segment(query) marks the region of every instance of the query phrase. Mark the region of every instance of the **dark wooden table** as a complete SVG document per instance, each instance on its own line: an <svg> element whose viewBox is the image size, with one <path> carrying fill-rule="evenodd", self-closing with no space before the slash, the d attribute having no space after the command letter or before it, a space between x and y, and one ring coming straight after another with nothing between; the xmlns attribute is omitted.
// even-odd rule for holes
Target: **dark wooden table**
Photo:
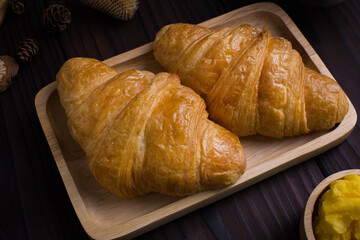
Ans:
<svg viewBox="0 0 360 240"><path fill-rule="evenodd" d="M87 236L80 223L71 204L37 117L34 104L34 99L38 91L55 80L55 76L60 67L67 59L77 56L86 56L103 60L127 51L152 41L157 31L165 24L176 22L198 23L257 1L221 0L141 0L139 9L133 18L126 22L115 20L94 10L87 8L75 1L32 0L27 13L18 16L8 12L5 21L0 27L0 55L15 55L17 43L25 38L33 37L38 40L40 48L39 56L31 63L21 64L19 72L8 90L0 94L0 239L86 239ZM138 237L139 239L297 239L302 211L309 195L317 184L327 176L341 170L360 167L360 130L358 121L352 134L340 145L320 155L284 171L246 189L182 217ZM300 2L283 0L275 2L286 11L305 36L347 94L356 109L360 109L360 0L347 0L337 5L322 7L311 6ZM55 2L62 3L68 7L72 13L72 21L67 30L57 34L48 34L40 24L40 17L47 6Z"/></svg>

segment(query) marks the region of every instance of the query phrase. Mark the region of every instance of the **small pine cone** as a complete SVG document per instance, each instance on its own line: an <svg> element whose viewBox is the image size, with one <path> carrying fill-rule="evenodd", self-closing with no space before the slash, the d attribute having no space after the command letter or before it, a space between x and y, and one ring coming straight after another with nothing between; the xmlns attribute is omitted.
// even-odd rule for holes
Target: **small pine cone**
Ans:
<svg viewBox="0 0 360 240"><path fill-rule="evenodd" d="M0 92L2 92L6 90L11 84L12 82L12 78L17 74L19 67L19 66L14 58L11 57L6 55L2 55L1 57L0 55Z"/></svg>
<svg viewBox="0 0 360 240"><path fill-rule="evenodd" d="M46 29L49 33L59 32L64 30L68 27L67 26L71 21L71 13L68 8L60 4L52 4L45 10L42 16L42 23Z"/></svg>
<svg viewBox="0 0 360 240"><path fill-rule="evenodd" d="M20 62L31 62L33 59L38 53L39 48L38 43L35 39L33 39L29 38L22 41L18 44L16 56L17 58Z"/></svg>
<svg viewBox="0 0 360 240"><path fill-rule="evenodd" d="M27 0L9 0L9 3L8 3L11 10L16 14L20 15L27 11L29 5Z"/></svg>
<svg viewBox="0 0 360 240"><path fill-rule="evenodd" d="M111 16L120 20L124 20L125 21L131 19L137 10L138 8L138 0L81 0L82 3L95 9L105 13L110 16Z"/></svg>

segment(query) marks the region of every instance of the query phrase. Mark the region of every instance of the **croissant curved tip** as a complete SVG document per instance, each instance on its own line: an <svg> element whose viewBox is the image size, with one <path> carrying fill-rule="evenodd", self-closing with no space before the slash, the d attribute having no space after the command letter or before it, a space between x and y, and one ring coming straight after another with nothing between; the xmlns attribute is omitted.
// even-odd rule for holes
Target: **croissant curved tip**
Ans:
<svg viewBox="0 0 360 240"><path fill-rule="evenodd" d="M202 148L203 154L201 165L200 177L202 186L206 189L211 188L221 187L235 183L244 172L245 172L247 164L245 154L238 138L229 131L210 121L208 121L209 127L203 137L203 144Z"/></svg>
<svg viewBox="0 0 360 240"><path fill-rule="evenodd" d="M154 49L156 45L159 41L159 40L165 33L173 24L169 24L164 26L156 33L155 39L153 43Z"/></svg>

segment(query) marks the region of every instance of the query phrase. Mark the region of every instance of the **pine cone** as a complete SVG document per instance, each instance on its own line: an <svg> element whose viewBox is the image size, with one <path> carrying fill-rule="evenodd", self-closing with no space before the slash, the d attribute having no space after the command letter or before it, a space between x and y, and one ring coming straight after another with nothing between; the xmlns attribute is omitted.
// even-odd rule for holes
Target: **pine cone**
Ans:
<svg viewBox="0 0 360 240"><path fill-rule="evenodd" d="M66 29L68 24L71 22L71 13L68 8L60 4L52 4L45 10L42 16L42 23L45 27L48 32L51 33L62 31Z"/></svg>
<svg viewBox="0 0 360 240"><path fill-rule="evenodd" d="M33 59L38 53L39 48L38 43L35 38L34 39L29 38L22 41L18 44L16 56L19 61L22 62L31 62Z"/></svg>
<svg viewBox="0 0 360 240"><path fill-rule="evenodd" d="M14 58L11 57L6 55L2 55L1 57L0 55L0 92L2 92L6 90L11 84L12 82L12 78L17 74L19 67L19 66Z"/></svg>
<svg viewBox="0 0 360 240"><path fill-rule="evenodd" d="M9 6L10 8L14 13L19 15L24 13L28 8L28 1L26 0L9 0Z"/></svg>
<svg viewBox="0 0 360 240"><path fill-rule="evenodd" d="M138 8L138 0L81 0L82 3L95 9L105 13L115 18L126 21L127 20L131 19L137 10Z"/></svg>

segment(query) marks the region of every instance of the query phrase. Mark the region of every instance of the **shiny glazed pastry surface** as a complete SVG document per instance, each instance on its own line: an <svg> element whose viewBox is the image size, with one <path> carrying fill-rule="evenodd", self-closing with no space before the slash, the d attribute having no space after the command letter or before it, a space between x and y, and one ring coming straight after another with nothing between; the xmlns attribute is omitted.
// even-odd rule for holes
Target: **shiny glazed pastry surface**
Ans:
<svg viewBox="0 0 360 240"><path fill-rule="evenodd" d="M156 75L150 72L133 70L120 73L97 60L88 58L73 58L64 63L57 75L57 87L61 103L65 110L68 120L68 127L73 137L80 145L87 155L89 169L100 184L114 193L124 198L129 198L155 192L176 196L182 196L192 194L203 190L217 188L234 183L245 171L246 163L244 152L238 138L228 130L207 119L208 115L205 109L205 103L201 97L189 88L181 85L177 75L168 73L160 73Z"/></svg>
<svg viewBox="0 0 360 240"><path fill-rule="evenodd" d="M153 46L155 59L168 71L178 74L183 84L193 89L205 99L211 119L239 136L246 136L256 134L279 138L304 134L314 131L331 129L337 123L341 122L348 110L348 102L345 94L339 85L331 79L304 66L300 54L294 49L289 41L283 38L272 38L270 32L258 29L248 25L242 25L236 29L226 28L219 30L212 30L195 25L178 23L165 26L157 33Z"/></svg>

